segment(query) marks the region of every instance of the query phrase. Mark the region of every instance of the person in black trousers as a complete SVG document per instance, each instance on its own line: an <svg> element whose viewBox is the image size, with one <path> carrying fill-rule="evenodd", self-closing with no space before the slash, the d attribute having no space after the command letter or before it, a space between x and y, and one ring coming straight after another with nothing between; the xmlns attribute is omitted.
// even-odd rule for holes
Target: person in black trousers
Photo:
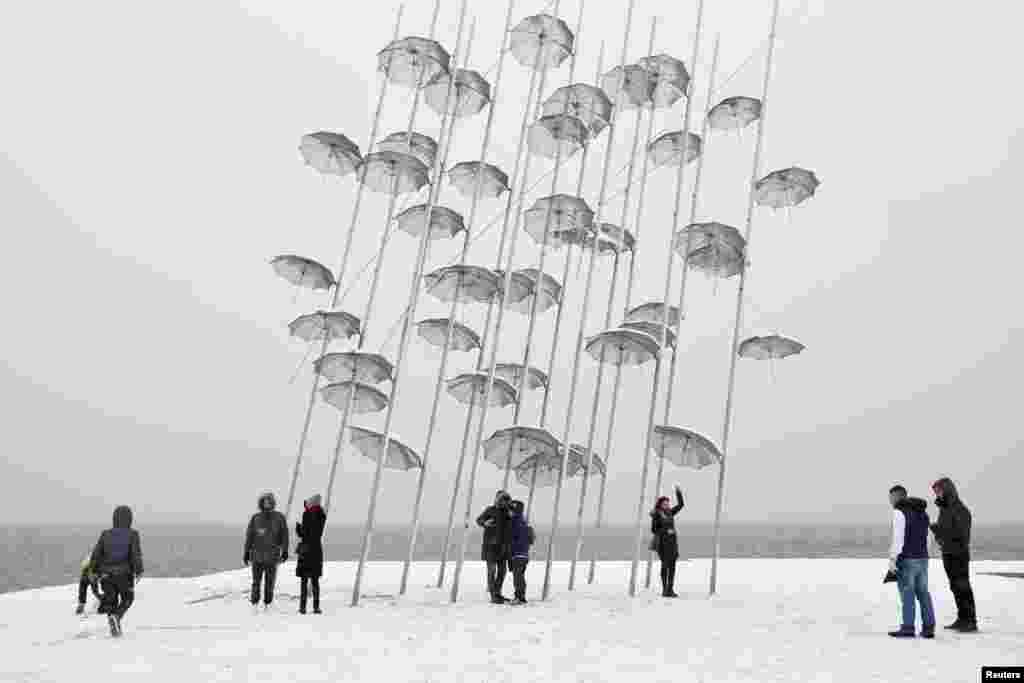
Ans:
<svg viewBox="0 0 1024 683"><path fill-rule="evenodd" d="M321 497L318 493L305 502L302 522L296 524L296 533L300 540L297 550L296 576L300 578L300 597L299 614L306 614L308 594L312 588L313 614L321 614L320 603L320 580L324 562L322 538L326 521L326 514L321 506Z"/></svg>
<svg viewBox="0 0 1024 683"><path fill-rule="evenodd" d="M100 612L107 615L111 636L121 637L121 622L126 612L134 602L134 586L143 573L143 564L140 533L132 528L133 514L128 506L119 506L114 510L111 528L102 532L91 554L91 564L99 574L102 591Z"/></svg>
<svg viewBox="0 0 1024 683"><path fill-rule="evenodd" d="M651 529L653 536L650 549L658 554L661 564L661 579L663 590L663 597L673 598L678 597L674 590L674 581L676 565L679 556L678 541L674 524L674 516L684 508L684 502L680 489L676 485L675 492L677 503L673 508L668 497L662 496L658 498L655 507L650 514L652 518Z"/></svg>
<svg viewBox="0 0 1024 683"><path fill-rule="evenodd" d="M506 491L497 491L494 505L488 507L477 517L476 524L483 528L482 557L487 566L488 590L493 604L503 604L509 601L501 593L507 570L507 564L510 557L510 527L509 506L512 499Z"/></svg>
<svg viewBox="0 0 1024 683"><path fill-rule="evenodd" d="M971 513L960 498L956 486L950 478L941 478L931 486L936 496L935 502L939 509L939 516L937 522L931 525L931 530L941 548L943 563L957 607L957 619L945 628L961 632L969 633L978 631L974 596L970 581L969 569L970 557L970 537L972 522Z"/></svg>

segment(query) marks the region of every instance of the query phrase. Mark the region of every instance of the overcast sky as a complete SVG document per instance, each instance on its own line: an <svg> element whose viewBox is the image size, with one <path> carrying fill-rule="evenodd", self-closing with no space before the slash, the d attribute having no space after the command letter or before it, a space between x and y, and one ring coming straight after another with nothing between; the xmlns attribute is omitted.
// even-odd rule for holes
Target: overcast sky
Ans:
<svg viewBox="0 0 1024 683"><path fill-rule="evenodd" d="M306 348L287 336L287 321L325 304L325 296L294 292L266 264L277 253L299 253L337 266L354 197L352 178L324 180L302 164L296 148L302 134L320 129L341 131L365 147L378 85L375 54L392 37L396 1L362 3L250 1L20 3L0 29L0 61L5 103L0 113L0 210L5 238L1 399L6 408L0 447L0 517L5 523L105 521L113 504L132 504L139 522L243 521L263 488L284 496L312 374L308 365L288 383ZM764 152L764 172L793 165L813 169L823 181L818 196L790 213L758 210L754 227L746 334L775 331L804 341L806 353L775 364L740 362L726 518L737 520L871 523L884 519L887 488L898 481L920 496L939 475L956 479L979 524L1024 520L1018 498L1024 452L1016 425L1021 342L1019 188L1023 172L1015 11L998 2L964 3L784 0ZM715 284L698 274L690 279L672 421L720 440L735 280ZM714 96L759 95L770 0L708 0L707 30L696 74L695 127L700 123L714 33L721 33L720 83L754 55ZM651 368L628 369L610 462L608 516L621 523L634 516ZM742 225L754 138L754 130L709 139L700 218ZM633 304L661 297L671 223L672 171L651 175L643 221L636 225L634 200L626 224L641 233ZM414 336L395 421L397 437L421 450L439 355ZM651 16L660 16L655 49L689 61L696 3L638 0L628 59L645 55ZM424 503L426 522L444 521L465 411L445 395ZM380 350L405 300L413 261L413 239L399 234L386 250L381 297L370 324L368 349ZM626 3L590 1L580 38L577 80L592 80L601 41L606 41L606 65L619 58ZM510 59L504 75L490 160L510 172L529 73ZM335 495L334 522L363 523L373 464L346 451ZM323 490L338 412L321 404L316 412L299 496ZM478 25L470 64L484 72L496 61L506 3L470 0ZM689 520L712 517L716 472L668 469L665 490L678 481L687 495ZM388 471L382 488L382 521L408 522L416 475ZM386 197L367 195L352 269L372 256L385 218ZM485 117L459 124L451 161L477 159ZM585 358L573 441L585 440L597 365ZM412 99L409 89L392 88L380 132L404 130ZM570 337L553 383L553 432L561 434L567 396ZM413 0L405 10L402 34L426 35L432 2ZM509 316L501 359L522 354L526 318ZM471 248L470 262L495 266L497 229ZM625 163L636 115L619 118L615 169ZM452 48L458 6L445 0L437 38ZM575 331L583 280L569 279L566 329ZM500 472L484 462L476 495L481 504L501 482ZM553 309L538 320L539 357L545 364L555 317ZM682 104L656 114L655 132L681 128ZM584 196L596 196L603 138L591 156ZM343 303L360 316L369 287L364 276ZM458 244L445 242L431 253L430 268L455 261ZM422 107L415 129L436 137L440 117ZM597 269L595 301L606 303L611 260ZM535 265L538 251L528 238L520 240L516 266ZM448 306L422 296L416 318L445 315ZM563 520L574 516L579 483L567 485ZM549 75L546 93L568 81L568 62ZM454 353L449 376L469 369L475 357ZM538 522L550 518L550 488L539 493ZM492 411L488 431L508 425L512 410ZM466 307L461 318L479 331L484 309ZM539 393L524 407L524 424L539 419ZM446 190L441 201L465 213L466 200ZM573 26L579 5L567 0L559 13ZM516 19L539 10L542 2L518 2ZM621 222L622 199L609 203L607 221ZM380 429L384 415L358 417L357 424ZM579 164L574 159L559 190L568 191ZM608 379L598 427L607 425ZM489 201L480 215L490 218L502 203ZM547 260L560 273L562 253ZM534 178L552 162L536 161ZM596 314L585 329L600 331Z"/></svg>

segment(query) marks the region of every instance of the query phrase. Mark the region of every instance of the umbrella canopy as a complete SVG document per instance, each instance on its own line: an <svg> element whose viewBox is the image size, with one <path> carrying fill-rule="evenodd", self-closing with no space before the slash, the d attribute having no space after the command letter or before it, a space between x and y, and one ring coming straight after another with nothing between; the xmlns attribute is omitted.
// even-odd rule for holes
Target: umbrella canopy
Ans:
<svg viewBox="0 0 1024 683"><path fill-rule="evenodd" d="M438 74L447 72L450 66L450 54L436 41L420 37L407 37L393 41L378 53L378 71L382 72L391 83L417 88L428 82Z"/></svg>
<svg viewBox="0 0 1024 683"><path fill-rule="evenodd" d="M300 141L299 150L306 165L325 175L345 176L356 171L362 162L362 156L357 145L344 135L331 132L321 131L302 136Z"/></svg>
<svg viewBox="0 0 1024 683"><path fill-rule="evenodd" d="M519 386L523 371L523 365L514 363L497 363L495 366L495 375L502 378L515 387ZM527 372L525 387L528 391L548 386L548 379L547 374L537 368L531 366L527 368Z"/></svg>
<svg viewBox="0 0 1024 683"><path fill-rule="evenodd" d="M623 109L645 106L650 103L654 92L655 80L649 71L637 64L623 66L617 66L605 74L602 79L602 87L612 103Z"/></svg>
<svg viewBox="0 0 1024 683"><path fill-rule="evenodd" d="M350 443L360 454L372 461L376 462L380 456L384 447L385 435L361 427L349 426ZM388 449L383 461L383 466L388 469L401 470L405 471L422 467L422 462L416 452L393 437L388 442Z"/></svg>
<svg viewBox="0 0 1024 683"><path fill-rule="evenodd" d="M690 268L703 271L714 277L728 278L740 273L744 267L745 240L736 228L716 222L690 224L677 233L674 240L674 249L677 254L684 256Z"/></svg>
<svg viewBox="0 0 1024 683"><path fill-rule="evenodd" d="M756 336L746 339L739 345L738 352L739 357L761 360L771 360L784 358L801 353L806 348L803 344L795 340L777 335L763 336Z"/></svg>
<svg viewBox="0 0 1024 683"><path fill-rule="evenodd" d="M491 102L491 87L487 80L477 71L466 69L457 69L455 77L455 85L453 93L454 100L454 115L458 118L470 117L482 111ZM450 76L446 71L434 76L426 86L424 92L426 102L428 106L440 115L445 113L450 81Z"/></svg>
<svg viewBox="0 0 1024 683"><path fill-rule="evenodd" d="M666 342L666 346L674 349L676 346L676 336L674 330L670 327L664 325L660 322L642 321L624 322L620 327L623 329L630 329L646 333L654 339L660 346L664 335Z"/></svg>
<svg viewBox="0 0 1024 683"><path fill-rule="evenodd" d="M349 380L327 385L320 391L325 402L342 411L346 410L351 399L350 412L357 414L379 412L386 408L389 401L388 396L375 387L356 381Z"/></svg>
<svg viewBox="0 0 1024 683"><path fill-rule="evenodd" d="M451 238L466 229L462 215L446 207L435 205L431 210L427 204L420 204L409 208L401 212L395 219L399 229L417 238L421 237L426 226L428 211L430 215L430 230L429 239L434 240Z"/></svg>
<svg viewBox="0 0 1024 683"><path fill-rule="evenodd" d="M449 318L440 318L436 319L426 319L416 324L419 336L436 348L444 348L446 343L451 350L458 351L470 351L481 347L479 335L467 326L457 322L451 324L451 334L449 339L448 333L449 323Z"/></svg>
<svg viewBox="0 0 1024 683"><path fill-rule="evenodd" d="M534 280L522 272L518 271L512 271L510 278L509 290L503 298L503 304L506 308L510 308L532 296L534 288ZM495 270L495 272L504 287L505 270Z"/></svg>
<svg viewBox="0 0 1024 683"><path fill-rule="evenodd" d="M556 485L558 481L561 462L561 451L558 455L539 454L529 457L514 469L517 482L524 486L551 487ZM573 444L570 449L565 476L569 478L582 474L586 469L586 449L578 444ZM596 453L592 456L593 468L592 473L604 476L605 472L604 461ZM533 473L536 468L536 477Z"/></svg>
<svg viewBox="0 0 1024 683"><path fill-rule="evenodd" d="M654 82L652 98L655 107L671 107L680 99L686 95L690 80L690 76L682 60L663 54L641 58L638 65L647 70Z"/></svg>
<svg viewBox="0 0 1024 683"><path fill-rule="evenodd" d="M556 237L561 241L567 244L577 245L587 249L597 249L599 253L619 253L625 251L632 251L635 245L635 238L631 232L620 227L609 223L593 224L589 229L561 231Z"/></svg>
<svg viewBox="0 0 1024 683"><path fill-rule="evenodd" d="M777 208L789 207L798 205L813 196L821 182L812 171L796 167L792 167L772 172L757 182L755 186L755 200L759 205Z"/></svg>
<svg viewBox="0 0 1024 683"><path fill-rule="evenodd" d="M542 458L547 457L557 457L561 447L559 442L551 433L544 429L533 427L515 426L496 431L493 435L483 442L485 460L503 469L508 461L511 448L511 467L516 467L528 458L540 454Z"/></svg>
<svg viewBox="0 0 1024 683"><path fill-rule="evenodd" d="M673 328L678 325L680 317L680 312L678 307L672 306L668 307L667 321L665 317L665 304L661 302L649 302L638 306L628 311L625 317L625 322L647 322L666 323Z"/></svg>
<svg viewBox="0 0 1024 683"><path fill-rule="evenodd" d="M575 471L569 476L575 476L578 474L584 476L587 474L587 448L581 444L572 444L570 447L570 469L575 464ZM598 453L595 452L591 454L593 470L588 474L593 475L605 476L606 471L604 461Z"/></svg>
<svg viewBox="0 0 1024 683"><path fill-rule="evenodd" d="M382 152L391 152L410 155L422 162L425 167L430 168L435 164L438 148L437 142L431 137L416 132L408 133L403 131L390 134L377 143L377 151Z"/></svg>
<svg viewBox="0 0 1024 683"><path fill-rule="evenodd" d="M270 261L271 266L278 275L293 285L318 290L328 290L336 284L333 275L329 269L314 260L294 255L280 255Z"/></svg>
<svg viewBox="0 0 1024 683"><path fill-rule="evenodd" d="M290 335L308 342L338 339L347 339L359 333L360 329L360 321L355 315L342 311L317 311L297 318L289 324Z"/></svg>
<svg viewBox="0 0 1024 683"><path fill-rule="evenodd" d="M447 382L447 392L462 403L467 404L483 405L489 381L488 373L475 372L461 374ZM491 388L488 405L492 407L505 407L516 402L516 388L505 380L496 376L491 384Z"/></svg>
<svg viewBox="0 0 1024 683"><path fill-rule="evenodd" d="M468 265L453 265L437 269L424 276L425 290L441 301L451 302L451 301L488 303L501 291L502 281L494 271L483 267Z"/></svg>
<svg viewBox="0 0 1024 683"><path fill-rule="evenodd" d="M678 166L685 149L685 162L690 163L699 157L702 151L702 142L701 137L693 133L687 133L684 145L684 137L681 131L672 131L661 134L647 146L647 153L650 160L656 167L670 166Z"/></svg>
<svg viewBox="0 0 1024 683"><path fill-rule="evenodd" d="M644 332L626 328L617 328L602 332L590 338L586 344L586 350L595 360L612 365L639 366L657 358L660 353L660 342Z"/></svg>
<svg viewBox="0 0 1024 683"><path fill-rule="evenodd" d="M316 360L314 366L316 372L333 382L353 380L366 384L379 384L386 381L391 381L393 376L393 365L381 355L372 353L354 351L348 352L327 354Z"/></svg>
<svg viewBox="0 0 1024 683"><path fill-rule="evenodd" d="M716 130L732 130L744 128L760 118L762 107L761 101L755 98L743 96L733 96L725 99L710 109L707 114L709 128Z"/></svg>
<svg viewBox="0 0 1024 683"><path fill-rule="evenodd" d="M416 192L429 183L429 169L419 158L409 154L383 151L369 154L365 157L362 169L362 181L367 188L375 192L403 194Z"/></svg>
<svg viewBox="0 0 1024 683"><path fill-rule="evenodd" d="M528 132L527 145L530 152L534 154L545 158L566 160L585 146L589 138L590 130L582 120L570 114L563 114L559 113L542 117L531 126Z"/></svg>
<svg viewBox="0 0 1024 683"><path fill-rule="evenodd" d="M677 466L699 469L722 461L722 455L718 447L706 437L696 432L686 429L662 425L654 426L651 443L651 447L656 456L663 457Z"/></svg>
<svg viewBox="0 0 1024 683"><path fill-rule="evenodd" d="M478 182L481 197L490 198L497 198L510 189L508 175L496 166L486 163L473 161L457 163L448 173L449 182L464 197L472 198L477 190Z"/></svg>
<svg viewBox="0 0 1024 683"><path fill-rule="evenodd" d="M527 17L521 21L512 29L510 41L510 50L513 56L520 65L539 71L559 66L573 51L574 35L564 21L546 14L539 14Z"/></svg>
<svg viewBox="0 0 1024 683"><path fill-rule="evenodd" d="M594 213L582 198L565 194L558 194L537 199L532 208L524 213L524 229L539 245L544 243L545 230L548 230L548 246L561 246L557 236L562 231L587 229L593 225Z"/></svg>
<svg viewBox="0 0 1024 683"><path fill-rule="evenodd" d="M563 114L568 114L584 122L589 130L591 136L596 137L610 124L612 113L612 103L604 91L595 86L582 83L576 83L558 88L545 102L542 108L542 116L549 116Z"/></svg>
<svg viewBox="0 0 1024 683"><path fill-rule="evenodd" d="M559 304L561 296L561 286L554 277L545 273L540 280L541 284L539 290L541 299L537 302L537 313L542 313ZM531 293L518 301L510 302L505 306L509 309L524 314L528 314L532 311L534 293L538 291L537 284L539 271L534 268L523 268L516 272L528 277L531 284Z"/></svg>

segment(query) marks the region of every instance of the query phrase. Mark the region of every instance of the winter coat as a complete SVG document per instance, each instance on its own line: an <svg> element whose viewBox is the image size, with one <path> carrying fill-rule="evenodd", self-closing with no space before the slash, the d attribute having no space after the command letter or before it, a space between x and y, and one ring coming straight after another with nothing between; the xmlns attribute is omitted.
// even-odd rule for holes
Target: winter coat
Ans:
<svg viewBox="0 0 1024 683"><path fill-rule="evenodd" d="M936 482L943 487L943 495L935 500L935 504L939 507L938 521L930 526L942 551L942 555L963 556L969 555L970 539L972 520L971 513L960 498L953 482L946 477Z"/></svg>
<svg viewBox="0 0 1024 683"><path fill-rule="evenodd" d="M676 489L677 504L667 512L656 507L650 514L652 519L651 530L653 537L652 550L655 550L661 559L675 559L679 556L678 541L674 524L674 516L683 509L684 505L681 493Z"/></svg>
<svg viewBox="0 0 1024 683"><path fill-rule="evenodd" d="M144 570L142 558L140 534L131 528L133 514L128 506L119 506L114 510L111 528L102 532L92 552L89 563L99 575L125 575L140 576Z"/></svg>
<svg viewBox="0 0 1024 683"><path fill-rule="evenodd" d="M274 509L276 502L272 494L263 494L259 500L260 511L251 517L246 533L245 544L245 560L257 565L274 565L286 558L289 545L288 529L287 522L283 514ZM267 509L262 508L264 500L268 503Z"/></svg>
<svg viewBox="0 0 1024 683"><path fill-rule="evenodd" d="M477 525L483 528L482 553L482 559L486 562L497 562L506 561L511 554L510 516L507 508L493 505L486 508L476 520Z"/></svg>
<svg viewBox="0 0 1024 683"><path fill-rule="evenodd" d="M928 559L927 539L930 519L927 513L927 504L925 500L918 498L906 498L896 503L894 513L902 517L900 527L902 531L902 541L894 543L898 550L896 559Z"/></svg>
<svg viewBox="0 0 1024 683"><path fill-rule="evenodd" d="M296 525L296 533L300 540L296 551L297 559L295 574L299 577L321 577L324 559L323 555L322 538L326 521L326 514L320 506L313 506L305 509L301 523Z"/></svg>
<svg viewBox="0 0 1024 683"><path fill-rule="evenodd" d="M529 559L529 549L534 541L534 532L532 527L528 523L524 515L516 512L512 512L509 517L510 547L510 558L513 560L525 560Z"/></svg>

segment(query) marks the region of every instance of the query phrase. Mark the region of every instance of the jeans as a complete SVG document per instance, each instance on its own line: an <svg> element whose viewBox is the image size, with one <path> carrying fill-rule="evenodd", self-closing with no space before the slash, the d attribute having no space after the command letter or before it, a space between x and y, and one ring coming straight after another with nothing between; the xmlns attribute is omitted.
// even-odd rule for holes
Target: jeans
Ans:
<svg viewBox="0 0 1024 683"><path fill-rule="evenodd" d="M276 563L272 564L258 564L254 563L252 566L252 589L250 599L252 604L257 604L260 600L260 593L261 581L263 584L263 599L265 605L270 605L273 600L277 567Z"/></svg>
<svg viewBox="0 0 1024 683"><path fill-rule="evenodd" d="M501 595L507 569L507 565L505 560L499 560L495 561L487 560L487 567L488 589L491 596L495 598Z"/></svg>
<svg viewBox="0 0 1024 683"><path fill-rule="evenodd" d="M106 614L121 618L134 602L134 577L127 573L105 575L101 580L102 594L100 612Z"/></svg>
<svg viewBox="0 0 1024 683"><path fill-rule="evenodd" d="M922 624L924 628L933 629L935 625L935 617L933 603L928 588L928 558L920 559L902 559L898 561L897 584L899 590L902 606L902 627L913 629L915 622L915 611L916 603L920 602Z"/></svg>
<svg viewBox="0 0 1024 683"><path fill-rule="evenodd" d="M957 621L976 624L976 611L973 591L970 584L969 569L969 555L951 555L943 554L943 563L957 607Z"/></svg>
<svg viewBox="0 0 1024 683"><path fill-rule="evenodd" d="M528 559L519 558L510 560L509 565L513 575L513 581L515 594L515 598L525 602L526 586L525 572L528 564Z"/></svg>

